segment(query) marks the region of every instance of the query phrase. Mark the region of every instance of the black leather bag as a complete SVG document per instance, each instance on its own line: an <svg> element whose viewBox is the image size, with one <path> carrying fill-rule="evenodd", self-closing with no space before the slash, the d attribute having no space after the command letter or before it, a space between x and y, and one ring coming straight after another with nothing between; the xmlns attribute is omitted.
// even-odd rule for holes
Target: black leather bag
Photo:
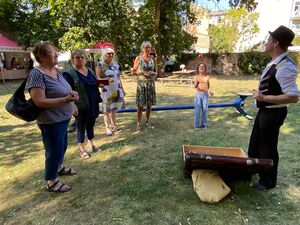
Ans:
<svg viewBox="0 0 300 225"><path fill-rule="evenodd" d="M26 100L24 92L27 79L25 79L17 89L6 104L5 108L9 113L18 118L28 122L36 120L39 114L40 109L33 103L32 99Z"/></svg>

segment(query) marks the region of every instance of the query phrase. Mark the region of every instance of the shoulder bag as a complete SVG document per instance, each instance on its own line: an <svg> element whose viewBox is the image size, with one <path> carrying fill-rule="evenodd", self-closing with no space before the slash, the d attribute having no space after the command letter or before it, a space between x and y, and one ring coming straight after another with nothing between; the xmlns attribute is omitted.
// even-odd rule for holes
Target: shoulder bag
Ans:
<svg viewBox="0 0 300 225"><path fill-rule="evenodd" d="M7 102L5 107L8 112L14 116L18 118L28 122L36 120L39 114L40 110L33 102L31 98L28 100L26 100L24 92L27 79L28 78L26 78L17 89L15 92Z"/></svg>

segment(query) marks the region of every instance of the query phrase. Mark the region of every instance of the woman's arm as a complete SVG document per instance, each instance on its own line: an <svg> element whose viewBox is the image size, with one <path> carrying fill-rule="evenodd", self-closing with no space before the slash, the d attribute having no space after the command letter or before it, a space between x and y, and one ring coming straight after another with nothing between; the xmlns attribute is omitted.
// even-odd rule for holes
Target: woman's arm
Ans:
<svg viewBox="0 0 300 225"><path fill-rule="evenodd" d="M142 71L138 73L137 71L139 66L140 60L138 55L135 59L133 67L133 75L140 76L140 75L145 76L146 73L143 71Z"/></svg>
<svg viewBox="0 0 300 225"><path fill-rule="evenodd" d="M35 87L30 89L30 95L34 103L37 107L44 108L53 108L61 105L66 103L73 102L77 101L79 98L78 93L75 91L71 91L70 94L64 97L54 98L46 98L45 94L45 90L43 88L39 88Z"/></svg>

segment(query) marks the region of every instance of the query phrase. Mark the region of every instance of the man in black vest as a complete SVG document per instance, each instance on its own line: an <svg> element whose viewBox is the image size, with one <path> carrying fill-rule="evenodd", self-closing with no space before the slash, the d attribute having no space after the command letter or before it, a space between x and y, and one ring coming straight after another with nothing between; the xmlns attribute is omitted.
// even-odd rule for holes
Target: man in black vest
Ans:
<svg viewBox="0 0 300 225"><path fill-rule="evenodd" d="M261 76L258 89L253 91L253 97L256 101L256 104L259 109L256 117L250 139L248 151L249 157L258 158L272 159L274 164L272 168L266 172L259 173L260 178L258 183L254 184L254 188L260 190L264 190L276 187L279 156L277 148L279 132L280 128L284 122L287 114L287 103L297 103L299 94L300 93L296 84L297 74L296 66L289 56L287 51L295 35L290 29L284 26L280 26L273 32L269 32L269 37L267 42L265 45L265 51L271 56L272 60L266 67Z"/></svg>

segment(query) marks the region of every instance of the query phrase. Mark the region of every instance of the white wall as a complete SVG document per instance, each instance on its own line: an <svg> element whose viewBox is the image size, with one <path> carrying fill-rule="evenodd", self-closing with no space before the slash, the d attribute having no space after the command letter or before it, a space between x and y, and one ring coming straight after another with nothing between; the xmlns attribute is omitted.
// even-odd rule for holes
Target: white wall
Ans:
<svg viewBox="0 0 300 225"><path fill-rule="evenodd" d="M259 24L260 31L257 37L253 41L257 43L257 42L265 40L268 36L268 31L272 31L275 30L278 26L283 25L289 27L290 23L291 14L292 10L293 0L256 0L257 4L258 3L257 7L255 11L259 13L258 26Z"/></svg>

